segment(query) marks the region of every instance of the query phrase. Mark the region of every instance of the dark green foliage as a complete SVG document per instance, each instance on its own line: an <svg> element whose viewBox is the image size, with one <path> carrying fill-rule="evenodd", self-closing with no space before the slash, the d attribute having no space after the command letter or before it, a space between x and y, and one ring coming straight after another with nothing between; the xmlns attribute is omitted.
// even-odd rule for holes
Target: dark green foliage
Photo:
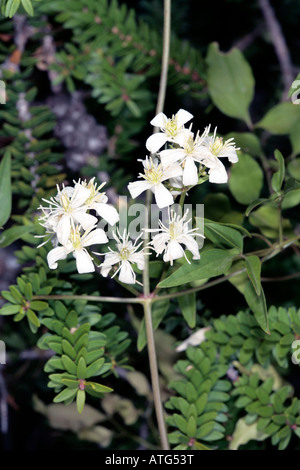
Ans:
<svg viewBox="0 0 300 470"><path fill-rule="evenodd" d="M264 433L264 439L271 438L272 444L282 450L287 447L293 434L299 436L300 416L300 401L294 394L293 386L282 380L279 374L283 367L287 371L293 367L292 361L293 343L298 335L300 324L300 310L271 307L269 314L271 335L263 333L253 316L246 312L239 312L237 316L222 316L212 322L211 329L205 333L206 339L200 346L187 348L186 358L178 361L174 369L183 377L169 384L176 393L167 403L167 408L173 411L168 420L170 426L177 429L170 434L170 442L177 445L176 449L196 449L202 444L212 448L222 446L229 431L227 426L231 416L240 410L240 415L248 425L255 423L257 431ZM231 364L235 369L235 377L230 379L229 368Z"/></svg>

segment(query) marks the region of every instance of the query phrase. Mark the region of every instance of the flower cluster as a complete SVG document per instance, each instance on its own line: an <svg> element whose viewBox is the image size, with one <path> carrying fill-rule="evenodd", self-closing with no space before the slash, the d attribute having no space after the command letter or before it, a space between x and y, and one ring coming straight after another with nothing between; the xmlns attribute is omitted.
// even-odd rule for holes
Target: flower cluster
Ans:
<svg viewBox="0 0 300 470"><path fill-rule="evenodd" d="M113 206L107 203L108 199L102 189L105 183L97 186L94 177L89 182L83 181L74 182L74 186L65 186L61 189L57 188L57 195L48 200L43 199L49 206L39 206L42 214L38 221L45 228L46 234L49 238L44 242L40 246L51 240L54 247L47 255L48 264L50 269L57 269L59 260L65 259L71 252L76 261L76 266L79 273L89 273L95 271L95 260L87 249L94 245L107 244L109 241L103 229L97 228L98 218L89 212L92 211L113 226L119 221L119 214ZM136 282L136 276L131 264L136 264L140 270L144 269L144 249L139 250L141 243L137 245L129 240L129 235L124 231L122 237L117 230L118 236L113 232L116 243L117 251L113 251L110 247L108 253L104 253L104 262L99 265L101 274L105 277L115 265L119 265L112 277L119 273L119 280L124 283L132 284ZM98 256L102 253L93 253Z"/></svg>
<svg viewBox="0 0 300 470"><path fill-rule="evenodd" d="M203 235L188 227L191 220L187 221L187 211L182 217L174 212L170 207L175 203L174 198L207 178L212 183L226 183L228 179L226 170L220 158L227 157L230 162L234 163L238 161L237 150L232 138L225 141L216 135L216 128L210 136L210 125L205 128L202 134L193 132L191 124L187 129L185 125L194 117L188 111L181 109L169 120L163 112L159 113L150 123L160 130L154 133L146 140L146 148L152 154L142 161L144 172L139 174L140 180L129 183L128 188L133 200L146 190L152 190L157 206L161 209L168 207L169 221L166 227L160 220L158 229L147 229L148 232L158 232L149 244L155 251L159 255L163 253L163 259L172 265L173 261L184 256L188 260L182 245L192 253L193 259L198 260L200 256L197 242L194 237ZM169 143L169 148L160 149L167 146Z"/></svg>
<svg viewBox="0 0 300 470"><path fill-rule="evenodd" d="M222 137L218 137L215 130L210 136L210 125L205 128L202 134L192 132L192 125L187 129L184 125L192 119L193 115L185 110L181 109L172 118L168 119L165 114L161 112L150 123L161 130L148 137L145 148L154 156L147 157L142 163L144 167L144 173L139 174L140 180L129 183L128 188L132 198L136 198L143 192L149 189L154 193L156 203L160 209L174 204L174 188L187 188L197 185L201 177L205 176L207 171L209 181L213 183L226 183L228 179L226 169L220 159L226 157L232 163L238 162L237 149L232 138L224 141ZM159 149L169 143L170 148Z"/></svg>
<svg viewBox="0 0 300 470"><path fill-rule="evenodd" d="M96 266L100 269L100 274L105 277L112 271L112 278L118 274L120 282L131 284L138 282L132 265L137 265L138 269L143 270L145 265L146 247L141 248L143 231L157 232L148 245L158 255L163 255L163 260L173 265L174 260L184 257L189 262L184 249L190 251L194 260L198 260L200 256L196 236L204 237L197 230L190 228L191 219L187 220L187 211L181 216L170 208L179 194L186 194L187 189L198 184L204 178L215 183L223 183L227 181L227 171L219 158L226 157L234 164L238 159L233 139L223 140L214 133L210 136L210 126L206 127L202 134L192 132L192 126L186 129L185 125L194 116L181 108L176 115L169 119L163 113L159 113L150 123L161 130L147 138L146 147L151 154L142 160L143 170L138 181L128 183L128 189L133 199L148 190L153 192L157 205L160 209L168 207L169 224L165 225L159 220L159 229L144 229L133 243L125 229L121 234L117 228L112 232L115 243L115 250L109 247L105 253L92 252L96 255L104 256L103 262ZM76 266L79 273L87 273L95 271L95 260L89 250L91 246L109 243L108 237L102 228L98 228L98 216L114 227L119 221L119 215L116 209L108 203L108 198L102 189L105 184L97 185L93 177L89 182L80 180L72 186L57 187L57 195L48 200L43 199L48 205L39 207L41 214L39 222L45 229L46 242L51 240L53 247L48 254L47 259L50 269L57 269L59 260L65 259L71 252L76 260ZM160 149L168 144L169 148Z"/></svg>

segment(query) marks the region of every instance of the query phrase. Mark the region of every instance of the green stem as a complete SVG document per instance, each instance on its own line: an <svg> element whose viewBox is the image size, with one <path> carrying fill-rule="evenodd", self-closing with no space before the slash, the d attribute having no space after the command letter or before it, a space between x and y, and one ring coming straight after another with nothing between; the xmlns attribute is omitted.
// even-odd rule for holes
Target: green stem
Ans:
<svg viewBox="0 0 300 470"><path fill-rule="evenodd" d="M148 256L145 256L145 264L143 272L143 294L144 300L143 304L144 310L146 332L150 371L155 409L158 426L162 448L164 450L169 450L169 446L160 391L158 371L152 319L150 289L149 266ZM164 0L164 22L162 60L160 81L156 111L156 115L163 111L166 93L169 61L171 14L171 0ZM146 247L151 236L147 230L149 228L151 203L152 199L152 193L149 189L146 194L146 217L144 235L144 248ZM155 133L159 130L155 127L153 132Z"/></svg>
<svg viewBox="0 0 300 470"><path fill-rule="evenodd" d="M171 20L171 0L164 0L164 19L163 42L162 61L161 68L160 83L157 102L156 113L157 114L163 111L166 93L168 72L170 49Z"/></svg>
<svg viewBox="0 0 300 470"><path fill-rule="evenodd" d="M151 299L147 299L149 300L144 302L144 314L146 331L150 370L153 393L154 403L156 414L162 449L165 450L169 450L169 446L166 428L165 423L161 397L160 391L159 378L157 364L156 352L152 320L151 307Z"/></svg>
<svg viewBox="0 0 300 470"><path fill-rule="evenodd" d="M33 295L32 298L34 300L84 300L97 302L120 303L133 303L142 304L144 303L143 299L138 297L136 298L132 298L110 297L105 296L83 295Z"/></svg>

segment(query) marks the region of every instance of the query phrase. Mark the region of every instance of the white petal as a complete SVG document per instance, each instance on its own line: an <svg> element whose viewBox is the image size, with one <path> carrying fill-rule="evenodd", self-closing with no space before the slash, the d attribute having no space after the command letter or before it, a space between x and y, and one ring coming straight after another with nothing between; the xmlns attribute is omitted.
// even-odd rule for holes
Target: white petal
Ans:
<svg viewBox="0 0 300 470"><path fill-rule="evenodd" d="M225 183L228 181L228 176L225 168L223 164L220 163L219 165L214 167L209 170L209 182L218 184Z"/></svg>
<svg viewBox="0 0 300 470"><path fill-rule="evenodd" d="M168 246L166 252L163 257L164 261L170 261L171 265L173 264L173 260L180 258L183 256L184 256L184 251L180 244L177 241L173 240L168 244Z"/></svg>
<svg viewBox="0 0 300 470"><path fill-rule="evenodd" d="M162 151L161 150L160 155L161 161L163 168L167 167L175 163L184 158L186 154L185 153L183 149L167 149Z"/></svg>
<svg viewBox="0 0 300 470"><path fill-rule="evenodd" d="M95 271L95 267L92 260L90 256L86 250L82 249L83 250L76 250L73 254L76 260L76 265L78 273L86 273L93 272Z"/></svg>
<svg viewBox="0 0 300 470"><path fill-rule="evenodd" d="M167 116L162 112L159 112L150 122L150 124L156 127L165 128L165 125L168 120Z"/></svg>
<svg viewBox="0 0 300 470"><path fill-rule="evenodd" d="M58 265L57 262L58 260L65 259L67 256L68 252L66 248L64 247L56 247L49 252L47 256L47 261L50 269L56 269Z"/></svg>
<svg viewBox="0 0 300 470"><path fill-rule="evenodd" d="M133 199L137 198L140 194L148 189L150 189L152 185L147 181L143 180L145 181L140 181L132 182L128 184L128 189Z"/></svg>
<svg viewBox="0 0 300 470"><path fill-rule="evenodd" d="M237 163L238 161L238 157L235 151L231 151L227 156L228 156L228 160L232 163Z"/></svg>
<svg viewBox="0 0 300 470"><path fill-rule="evenodd" d="M57 237L59 241L62 245L66 245L69 239L71 228L71 219L69 215L65 214L60 218L56 228Z"/></svg>
<svg viewBox="0 0 300 470"><path fill-rule="evenodd" d="M75 221L81 225L84 230L86 230L91 227L97 224L98 220L96 217L81 210L78 210L73 213L73 217Z"/></svg>
<svg viewBox="0 0 300 470"><path fill-rule="evenodd" d="M173 197L169 190L162 184L159 184L154 186L153 190L155 197L156 203L159 208L163 208L171 205L175 202L174 201Z"/></svg>
<svg viewBox="0 0 300 470"><path fill-rule="evenodd" d="M165 250L166 246L170 239L169 235L166 233L162 233L154 236L153 240L150 242L154 249L157 254L160 254Z"/></svg>
<svg viewBox="0 0 300 470"><path fill-rule="evenodd" d="M115 208L111 205L103 203L96 203L93 205L93 209L95 209L98 214L99 215L111 225L115 225L119 220L119 214Z"/></svg>
<svg viewBox="0 0 300 470"><path fill-rule="evenodd" d="M75 186L74 192L72 198L72 202L71 204L73 208L77 208L84 204L85 201L89 198L91 194L90 190L86 188L80 184L77 183Z"/></svg>
<svg viewBox="0 0 300 470"><path fill-rule="evenodd" d="M151 152L151 153L155 153L166 143L168 139L165 133L155 133L148 138L146 142L146 146L147 150Z"/></svg>
<svg viewBox="0 0 300 470"><path fill-rule="evenodd" d="M107 253L105 256L104 262L101 264L100 265L100 272L102 276L107 277L107 276L113 265L120 262L120 258L116 253L110 252L112 253Z"/></svg>
<svg viewBox="0 0 300 470"><path fill-rule="evenodd" d="M193 259L195 260L200 259L200 257L199 248L196 240L191 236L187 235L183 235L180 241L185 244L187 248L193 255Z"/></svg>
<svg viewBox="0 0 300 470"><path fill-rule="evenodd" d="M164 169L162 181L164 181L167 179L176 178L183 175L183 170L181 165L177 163L175 163L173 164L164 168Z"/></svg>
<svg viewBox="0 0 300 470"><path fill-rule="evenodd" d="M135 275L133 270L128 260L123 260L121 266L119 276L119 280L124 283L129 284L135 284Z"/></svg>
<svg viewBox="0 0 300 470"><path fill-rule="evenodd" d="M130 262L135 263L136 263L139 269L142 270L144 269L145 261L145 255L141 252L137 253L134 253L130 255L129 260Z"/></svg>
<svg viewBox="0 0 300 470"><path fill-rule="evenodd" d="M82 238L82 244L84 247L99 244L108 243L108 239L103 229L96 229L92 231L87 235L88 236Z"/></svg>
<svg viewBox="0 0 300 470"><path fill-rule="evenodd" d="M193 115L187 111L183 109L180 109L177 113L177 126L178 128L182 126L187 122L193 118Z"/></svg>
<svg viewBox="0 0 300 470"><path fill-rule="evenodd" d="M196 185L198 182L198 170L196 165L192 157L187 157L185 161L185 165L183 175L183 185L185 186L189 186Z"/></svg>

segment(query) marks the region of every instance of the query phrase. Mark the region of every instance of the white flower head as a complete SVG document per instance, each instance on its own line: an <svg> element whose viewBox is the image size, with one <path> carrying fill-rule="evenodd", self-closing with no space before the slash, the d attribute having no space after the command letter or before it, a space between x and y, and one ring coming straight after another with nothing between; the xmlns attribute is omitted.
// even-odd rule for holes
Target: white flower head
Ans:
<svg viewBox="0 0 300 470"><path fill-rule="evenodd" d="M231 163L235 163L239 160L236 152L241 148L236 148L232 138L224 141L222 137L218 137L216 134L217 129L216 127L212 136L207 136L204 142L201 152L201 161L209 170L209 181L213 183L226 183L228 180L228 176L225 168L223 164L219 159L222 158L227 157Z"/></svg>
<svg viewBox="0 0 300 470"><path fill-rule="evenodd" d="M169 165L179 162L183 165L183 186L195 186L198 182L198 169L195 162L200 162L199 158L203 144L209 132L210 126L207 126L201 136L198 131L195 137L194 134L191 130L191 128L184 130L181 134L178 139L179 148L168 149L160 151L160 156L163 167Z"/></svg>
<svg viewBox="0 0 300 470"><path fill-rule="evenodd" d="M69 253L73 253L73 255L76 260L76 266L79 273L85 273L94 272L95 270L93 259L86 248L92 245L107 243L108 239L104 231L101 229L94 228L97 226L90 227L81 235L81 228L78 224L76 227L71 227L69 239L64 246L58 246L50 251L47 256L48 265L50 269L56 269L58 266L57 261L60 260L65 259Z"/></svg>
<svg viewBox="0 0 300 470"><path fill-rule="evenodd" d="M105 193L100 191L107 182L103 182L100 186L95 183L95 178L92 178L88 183L85 181L80 181L76 183L75 188L79 185L89 190L90 194L85 203L88 209L95 210L99 216L100 216L105 220L111 225L115 225L119 220L119 215L116 209L111 205L107 203L108 199Z"/></svg>
<svg viewBox="0 0 300 470"><path fill-rule="evenodd" d="M194 233L199 229L190 229L189 224L191 220L186 220L188 214L187 210L182 217L174 212L174 210L169 210L169 223L167 228L160 220L159 223L160 229L148 229L149 232L159 231L160 233L154 236L153 240L148 243L152 245L157 255L164 253L163 258L165 262L169 261L171 265L173 265L173 261L184 256L186 260L190 263L185 253L185 251L181 245L185 245L186 249L192 253L194 261L200 259L200 255L198 245L195 236L205 237L199 233Z"/></svg>
<svg viewBox="0 0 300 470"><path fill-rule="evenodd" d="M128 284L140 283L136 279L136 275L131 265L135 263L140 270L144 270L145 260L144 256L148 254L143 249L139 250L140 246L143 244L143 240L137 244L142 234L133 242L129 238L129 234L124 230L122 236L118 230L117 233L113 232L113 236L116 242L116 251L111 250L107 253L105 253L105 260L99 265L102 276L106 277L114 265L119 265L111 278L119 274L118 278L122 282Z"/></svg>
<svg viewBox="0 0 300 470"><path fill-rule="evenodd" d="M177 142L178 137L181 133L184 128L184 124L193 118L193 115L186 110L180 109L172 118L168 119L166 115L161 112L154 117L150 123L154 126L160 128L161 132L155 133L148 138L146 142L146 147L151 153L155 153L167 142Z"/></svg>
<svg viewBox="0 0 300 470"><path fill-rule="evenodd" d="M140 173L139 176L143 180L129 183L128 188L132 198L134 199L146 190L151 189L154 194L157 206L163 208L171 205L175 202L170 191L164 186L163 182L171 178L174 178L181 175L183 171L180 165L174 164L164 167L159 163L157 158L147 157L142 161L144 168L144 174Z"/></svg>
<svg viewBox="0 0 300 470"><path fill-rule="evenodd" d="M98 222L97 218L92 215L87 213L87 206L84 204L90 195L90 190L80 185L76 185L76 187L63 187L61 191L57 185L58 192L55 198L50 198L50 200L42 199L50 204L48 208L39 207L44 213L44 224L49 227L51 227L56 233L58 241L63 245L66 245L69 239L71 228L74 228L78 223L85 230L94 225ZM47 213L44 211L48 209Z"/></svg>

